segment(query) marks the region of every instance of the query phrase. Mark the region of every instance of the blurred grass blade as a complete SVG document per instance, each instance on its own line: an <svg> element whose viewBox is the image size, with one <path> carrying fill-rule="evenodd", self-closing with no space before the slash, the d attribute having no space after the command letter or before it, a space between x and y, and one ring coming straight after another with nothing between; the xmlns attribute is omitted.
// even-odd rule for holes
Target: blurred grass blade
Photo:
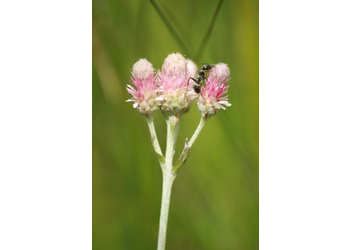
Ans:
<svg viewBox="0 0 350 250"><path fill-rule="evenodd" d="M184 54L187 55L188 58L192 58L192 57L189 51L186 47L177 33L173 27L170 22L161 10L157 4L154 0L150 0L150 1L163 21L166 26L170 32L173 36L176 41L183 51Z"/></svg>
<svg viewBox="0 0 350 250"><path fill-rule="evenodd" d="M198 62L201 58L203 54L203 52L206 46L210 36L219 11L223 0L220 0L220 1L216 9L213 17L210 24L208 29L204 37L197 53L194 59L195 62Z"/></svg>

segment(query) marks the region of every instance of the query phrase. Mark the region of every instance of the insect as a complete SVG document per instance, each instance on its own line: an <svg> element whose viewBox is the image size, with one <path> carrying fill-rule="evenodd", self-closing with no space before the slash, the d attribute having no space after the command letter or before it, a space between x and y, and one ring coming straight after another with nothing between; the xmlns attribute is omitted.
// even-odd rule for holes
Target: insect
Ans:
<svg viewBox="0 0 350 250"><path fill-rule="evenodd" d="M214 66L209 64L204 64L199 72L197 76L197 79L195 79L191 77L190 77L189 81L191 79L195 82L193 86L194 87L194 91L198 94L200 93L200 89L202 85L203 80L206 79L205 71L206 72L208 71Z"/></svg>

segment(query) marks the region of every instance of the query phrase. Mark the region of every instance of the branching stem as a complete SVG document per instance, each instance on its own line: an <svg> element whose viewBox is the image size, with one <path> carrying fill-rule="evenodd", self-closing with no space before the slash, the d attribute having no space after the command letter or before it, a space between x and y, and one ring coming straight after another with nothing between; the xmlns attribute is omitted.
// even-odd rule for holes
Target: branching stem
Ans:
<svg viewBox="0 0 350 250"><path fill-rule="evenodd" d="M164 164L160 166L162 166L163 177L161 209L160 218L158 240L158 250L164 250L166 243L166 238L167 226L169 211L171 192L173 183L179 169L186 161L190 151L191 147L201 131L205 124L208 119L202 117L199 124L189 143L186 138L186 140L184 149L178 161L177 161L173 167L173 156L174 156L176 140L179 123L179 120L177 116L170 116L166 118L167 128L167 137L165 159ZM154 123L149 123L150 127Z"/></svg>

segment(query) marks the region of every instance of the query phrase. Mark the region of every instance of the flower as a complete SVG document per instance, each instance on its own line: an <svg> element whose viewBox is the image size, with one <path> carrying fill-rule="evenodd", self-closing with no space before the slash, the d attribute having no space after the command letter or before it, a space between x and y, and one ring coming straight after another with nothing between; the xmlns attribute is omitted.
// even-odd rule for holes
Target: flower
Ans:
<svg viewBox="0 0 350 250"><path fill-rule="evenodd" d="M136 88L135 90L132 85L127 85L127 90L133 97L125 101L130 102L134 102L133 107L137 109L140 114L147 116L151 116L154 112L158 110L158 103L156 99L157 97L157 86L155 82L154 69L151 63L145 59L141 59L133 65L131 81Z"/></svg>
<svg viewBox="0 0 350 250"><path fill-rule="evenodd" d="M208 118L216 114L219 109L225 109L226 105L228 107L232 105L228 102L228 95L224 95L227 93L229 87L228 83L230 79L230 71L227 64L222 63L218 63L210 70L208 78L205 82L206 82L206 86L201 88L201 92L198 101L198 107L203 117Z"/></svg>
<svg viewBox="0 0 350 250"><path fill-rule="evenodd" d="M188 62L182 54L178 53L174 53L167 56L162 66L162 70L158 74L158 87L159 97L156 98L161 102L161 109L164 113L172 115L180 114L185 112L189 109L192 100L196 98L196 94L193 89L189 83L189 76L194 72L189 72L188 67ZM194 65L190 65L192 71Z"/></svg>

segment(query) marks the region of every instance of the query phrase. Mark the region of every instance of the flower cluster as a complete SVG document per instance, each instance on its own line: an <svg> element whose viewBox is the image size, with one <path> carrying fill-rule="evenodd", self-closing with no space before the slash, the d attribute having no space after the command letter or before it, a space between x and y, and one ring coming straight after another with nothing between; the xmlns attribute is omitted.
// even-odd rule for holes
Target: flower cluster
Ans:
<svg viewBox="0 0 350 250"><path fill-rule="evenodd" d="M164 115L180 115L189 110L193 100L199 96L198 101L198 107L203 117L207 118L217 113L218 109L225 109L224 105L229 106L227 92L229 86L228 83L230 79L230 71L227 65L223 63L216 64L211 69L208 77L205 81L205 85L201 89L200 95L196 94L193 88L193 80L190 80L190 77L195 78L198 68L193 61L187 59L179 53L174 53L167 56L160 71L156 73L151 63L145 59L141 59L133 65L131 81L136 88L127 84L127 90L133 97L126 101L134 102L133 107L137 109L141 114L147 117L151 116L160 108Z"/></svg>
<svg viewBox="0 0 350 250"><path fill-rule="evenodd" d="M127 91L133 96L126 102L134 102L133 107L137 109L139 113L145 116L150 131L152 144L163 173L163 190L158 239L158 249L165 249L166 230L169 208L171 189L174 180L180 168L186 162L193 144L204 126L210 117L217 113L219 109L225 109L225 106L232 106L228 101L227 91L229 87L228 83L230 79L230 71L227 65L223 63L219 63L215 65L204 64L197 76L198 67L192 61L187 59L179 53L174 53L167 56L160 71L155 72L152 64L145 59L141 59L133 65L131 80L132 85L127 85ZM175 150L176 141L179 129L179 122L181 115L187 112L195 99L197 99L198 108L202 115L198 126L190 139L186 138L185 145L180 157L177 161L173 161ZM166 120L167 128L166 148L164 155L159 143L155 128L153 115L159 108L162 112Z"/></svg>

